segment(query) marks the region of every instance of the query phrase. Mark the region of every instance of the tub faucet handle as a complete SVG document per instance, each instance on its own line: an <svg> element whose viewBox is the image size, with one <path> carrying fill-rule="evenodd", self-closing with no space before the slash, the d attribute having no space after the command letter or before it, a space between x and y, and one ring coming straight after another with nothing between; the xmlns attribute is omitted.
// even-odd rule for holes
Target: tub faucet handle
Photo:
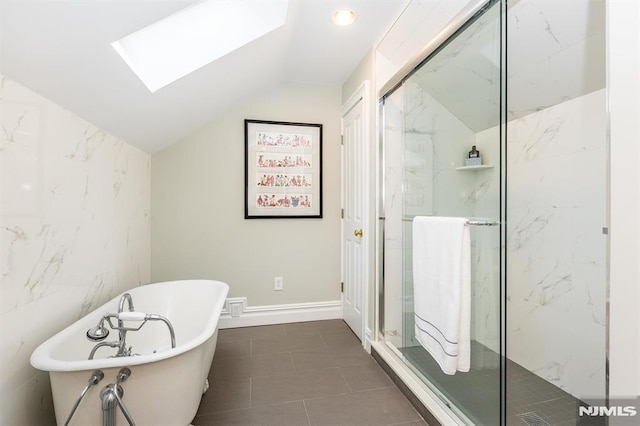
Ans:
<svg viewBox="0 0 640 426"><path fill-rule="evenodd" d="M104 377L104 373L100 370L94 370L90 379L90 382L94 385L101 381Z"/></svg>
<svg viewBox="0 0 640 426"><path fill-rule="evenodd" d="M125 381L129 378L131 374L131 370L127 367L122 367L118 373L116 381L117 381L117 385Z"/></svg>

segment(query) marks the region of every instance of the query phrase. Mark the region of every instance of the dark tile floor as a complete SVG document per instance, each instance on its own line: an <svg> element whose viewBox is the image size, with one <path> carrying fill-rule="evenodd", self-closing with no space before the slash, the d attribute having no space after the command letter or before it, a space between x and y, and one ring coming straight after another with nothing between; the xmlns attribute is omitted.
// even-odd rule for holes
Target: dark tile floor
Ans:
<svg viewBox="0 0 640 426"><path fill-rule="evenodd" d="M578 407L586 404L553 384L548 382L516 363L508 360L507 365L507 426L535 425L566 426L580 425L585 426L603 426L607 423L603 417L578 417Z"/></svg>
<svg viewBox="0 0 640 426"><path fill-rule="evenodd" d="M364 351L359 341L342 320L322 321L220 330L214 359L209 377L210 388L204 395L192 425L399 425L414 426L426 424L394 384L369 354Z"/></svg>

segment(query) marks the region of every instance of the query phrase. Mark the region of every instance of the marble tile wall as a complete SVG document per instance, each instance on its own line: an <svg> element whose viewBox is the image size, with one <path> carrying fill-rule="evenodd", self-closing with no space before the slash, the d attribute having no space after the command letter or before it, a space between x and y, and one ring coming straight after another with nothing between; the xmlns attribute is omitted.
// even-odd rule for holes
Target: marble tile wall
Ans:
<svg viewBox="0 0 640 426"><path fill-rule="evenodd" d="M475 141L475 133L436 99L414 82L410 80L405 83L404 123L405 141L404 163L406 184L418 173L425 178L423 192L426 197L423 201L405 197L405 215L412 216L418 214L448 216L463 216L472 214L473 210L472 200L477 177L472 174L462 173L455 169L463 165L464 160ZM415 168L418 163L423 170Z"/></svg>
<svg viewBox="0 0 640 426"><path fill-rule="evenodd" d="M394 345L400 347L418 345L413 339L413 304L411 222L400 220L418 215L434 215L499 218L499 168L477 171L458 171L470 147L476 143L489 164L499 164L499 133L487 132L481 138L476 134L418 85L408 81L403 87L386 100L384 108L385 122L385 311L385 327L394 333L386 339ZM478 227L472 229L472 256L475 262L472 268L473 292L473 338L486 344L491 343L497 350L499 334L498 324L499 314L499 227Z"/></svg>
<svg viewBox="0 0 640 426"><path fill-rule="evenodd" d="M510 122L508 126L508 182L507 207L508 357L578 398L599 397L604 390L606 237L601 234L606 222L606 147L604 111L605 93L601 90ZM410 225L399 222L397 218L419 214L464 215L498 219L500 204L500 135L497 126L475 134L448 134L445 129L453 130L454 119L425 94L407 85L401 99L393 105L393 129L386 148L387 181L385 190L387 202L385 243L387 247L385 271L386 310L387 328L398 330L397 345L412 345L410 325L405 313L412 311ZM472 331L474 339L495 351L499 350L499 324L500 244L498 227L473 227L472 232ZM455 171L466 147L473 142L482 153L486 164L496 165L494 169L466 172ZM457 141L444 145L443 140Z"/></svg>
<svg viewBox="0 0 640 426"><path fill-rule="evenodd" d="M509 7L507 17L508 72L509 76L508 86L509 94L508 110L510 120L528 115L545 107L558 104L605 87L606 71L606 33L605 28L606 2L601 0L581 0L567 1L545 0L521 0Z"/></svg>
<svg viewBox="0 0 640 426"><path fill-rule="evenodd" d="M441 30L449 22L468 4L470 0L412 0L390 29L376 47L376 87L381 88L388 79L438 35Z"/></svg>
<svg viewBox="0 0 640 426"><path fill-rule="evenodd" d="M579 398L600 397L604 393L606 265L606 239L601 227L606 226L607 184L607 156L605 108L605 93L603 89L512 121L508 124L507 261L508 357L533 372Z"/></svg>
<svg viewBox="0 0 640 426"><path fill-rule="evenodd" d="M385 219L383 224L384 232L384 329L386 341L397 348L403 347L404 333L403 329L405 304L403 280L404 271L403 246L403 237L404 229L407 225L401 220L404 214L403 195L403 177L404 173L403 158L404 123L403 107L404 101L404 90L400 89L387 98L382 108L385 119L385 127L383 133L384 155L384 179L383 183L384 199L381 214Z"/></svg>
<svg viewBox="0 0 640 426"><path fill-rule="evenodd" d="M49 424L54 423L48 375L32 368L29 363L30 354L40 343L124 290L150 282L150 156L107 133L8 78L0 76L1 131L0 136L0 265L1 271L0 328L0 424Z"/></svg>
<svg viewBox="0 0 640 426"><path fill-rule="evenodd" d="M500 346L500 226L471 226L471 232L472 250L471 254L472 262L472 338L495 352L499 352ZM476 134L475 144L483 157L483 163L494 168L464 172L474 174L476 184L468 200L469 204L473 206L473 216L491 221L500 221L500 134L498 126Z"/></svg>

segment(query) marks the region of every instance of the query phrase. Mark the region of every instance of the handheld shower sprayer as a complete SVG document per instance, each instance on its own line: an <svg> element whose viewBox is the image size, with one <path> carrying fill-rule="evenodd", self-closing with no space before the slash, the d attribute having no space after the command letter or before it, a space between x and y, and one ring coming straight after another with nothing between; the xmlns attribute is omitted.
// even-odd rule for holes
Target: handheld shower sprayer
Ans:
<svg viewBox="0 0 640 426"><path fill-rule="evenodd" d="M100 321L97 326L89 329L86 333L87 338L92 341L101 341L107 338L109 334L109 330L105 327L104 323L105 321L105 317L102 317Z"/></svg>

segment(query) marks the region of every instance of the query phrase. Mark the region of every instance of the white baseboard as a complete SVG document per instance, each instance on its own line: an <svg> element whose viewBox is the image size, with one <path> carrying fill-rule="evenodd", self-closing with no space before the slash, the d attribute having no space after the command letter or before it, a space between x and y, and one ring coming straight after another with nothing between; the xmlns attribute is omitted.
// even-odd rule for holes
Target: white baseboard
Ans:
<svg viewBox="0 0 640 426"><path fill-rule="evenodd" d="M254 306L247 306L247 301L245 297L238 298L228 298L225 303L219 322L219 329L257 326L286 323L325 320L342 318L342 304L340 300L333 301L278 305ZM233 311L234 316L230 315Z"/></svg>

